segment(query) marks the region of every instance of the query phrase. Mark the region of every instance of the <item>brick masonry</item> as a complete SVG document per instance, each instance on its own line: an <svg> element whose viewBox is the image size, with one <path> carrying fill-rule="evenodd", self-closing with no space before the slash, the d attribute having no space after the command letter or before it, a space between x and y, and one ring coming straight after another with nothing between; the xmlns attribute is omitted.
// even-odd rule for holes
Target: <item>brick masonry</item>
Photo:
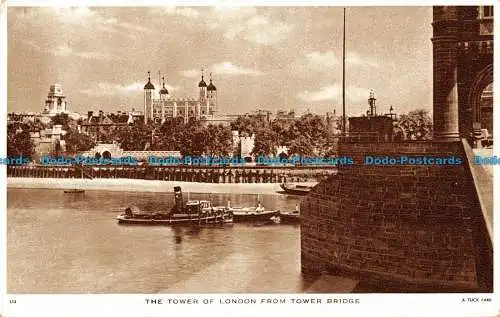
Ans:
<svg viewBox="0 0 500 317"><path fill-rule="evenodd" d="M301 204L301 262L303 274L310 275L328 273L355 277L363 281L384 281L432 291L448 290L457 291L476 291L479 287L477 261L477 247L480 242L481 220L482 215L462 144L458 142L407 142L403 143L363 143L341 144L339 154L355 158L355 165L341 166L338 173L317 185L309 195L304 198ZM453 156L462 158L463 164L454 166L374 166L362 164L364 155L388 156L419 156L446 157Z"/></svg>
<svg viewBox="0 0 500 317"><path fill-rule="evenodd" d="M457 139L459 134L464 138L470 138L474 130L474 123L481 123L481 128L492 130L491 110L481 109L481 94L485 87L493 81L493 34L484 34L480 30L493 23L493 19L479 19L479 6L433 6L433 13L433 103L434 137L445 139ZM484 45L481 43L491 43L491 50L488 44Z"/></svg>

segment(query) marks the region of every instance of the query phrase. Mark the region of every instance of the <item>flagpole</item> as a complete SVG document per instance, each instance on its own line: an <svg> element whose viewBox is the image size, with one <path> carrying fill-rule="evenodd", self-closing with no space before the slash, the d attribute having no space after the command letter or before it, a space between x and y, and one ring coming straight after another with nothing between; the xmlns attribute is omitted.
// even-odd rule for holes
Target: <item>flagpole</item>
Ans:
<svg viewBox="0 0 500 317"><path fill-rule="evenodd" d="M343 73L342 84L342 118L343 122L342 127L342 134L346 135L346 125L345 104L345 7L343 10L343 65L342 69Z"/></svg>

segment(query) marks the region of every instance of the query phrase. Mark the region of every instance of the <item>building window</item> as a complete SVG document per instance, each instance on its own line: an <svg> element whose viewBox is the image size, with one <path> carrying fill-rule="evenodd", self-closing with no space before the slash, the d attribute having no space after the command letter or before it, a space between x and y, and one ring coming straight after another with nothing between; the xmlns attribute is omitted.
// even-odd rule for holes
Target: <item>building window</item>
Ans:
<svg viewBox="0 0 500 317"><path fill-rule="evenodd" d="M493 19L493 6L480 6L479 9L479 15L480 19Z"/></svg>

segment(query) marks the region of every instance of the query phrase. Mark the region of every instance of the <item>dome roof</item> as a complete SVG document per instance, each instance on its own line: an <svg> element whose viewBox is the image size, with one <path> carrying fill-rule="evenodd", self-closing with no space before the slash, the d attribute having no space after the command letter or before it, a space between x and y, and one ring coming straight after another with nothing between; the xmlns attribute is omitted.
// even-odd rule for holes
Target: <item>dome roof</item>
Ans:
<svg viewBox="0 0 500 317"><path fill-rule="evenodd" d="M144 90L150 89L153 90L155 89L154 85L149 81L148 82L144 87Z"/></svg>
<svg viewBox="0 0 500 317"><path fill-rule="evenodd" d="M205 81L204 80L203 75L201 79L201 80L198 85L198 87L207 87L207 85Z"/></svg>
<svg viewBox="0 0 500 317"><path fill-rule="evenodd" d="M164 84L163 85L163 86L160 91L160 94L168 94L169 93Z"/></svg>
<svg viewBox="0 0 500 317"><path fill-rule="evenodd" d="M210 83L207 88L208 91L215 91L217 90L215 86L214 86L212 81L210 78Z"/></svg>
<svg viewBox="0 0 500 317"><path fill-rule="evenodd" d="M148 81L144 87L144 90L148 90L149 89L154 90L155 88L153 84L151 83L150 78L150 73L148 70Z"/></svg>

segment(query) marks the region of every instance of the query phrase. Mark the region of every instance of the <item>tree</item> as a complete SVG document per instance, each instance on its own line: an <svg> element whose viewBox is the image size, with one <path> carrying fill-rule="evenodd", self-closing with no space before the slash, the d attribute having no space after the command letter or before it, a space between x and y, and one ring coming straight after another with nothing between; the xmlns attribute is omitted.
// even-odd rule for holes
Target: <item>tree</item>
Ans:
<svg viewBox="0 0 500 317"><path fill-rule="evenodd" d="M254 134L260 128L258 127L267 126L267 122L255 116L243 115L245 116L240 116L233 122L230 125L232 131L238 131L241 133L246 133L250 135Z"/></svg>
<svg viewBox="0 0 500 317"><path fill-rule="evenodd" d="M71 127L70 126L71 124L73 128L73 125L71 121L74 121L70 118L69 118L68 114L64 113L62 113L55 115L52 119L53 126L54 125L62 125L62 129L67 130Z"/></svg>
<svg viewBox="0 0 500 317"><path fill-rule="evenodd" d="M396 123L396 129L400 129L404 139L411 140L428 140L432 138L433 125L432 120L427 110L420 109L411 111L409 113L400 115Z"/></svg>
<svg viewBox="0 0 500 317"><path fill-rule="evenodd" d="M115 140L120 143L122 148L127 151L139 151L143 150L149 146L151 146L152 136L153 135L151 127L143 124L144 125L139 125L129 126L122 129L119 129L114 137Z"/></svg>
<svg viewBox="0 0 500 317"><path fill-rule="evenodd" d="M230 129L220 124L218 125L211 125L211 124L206 127L207 133L207 145L206 154L216 156L228 156L232 149L232 135Z"/></svg>
<svg viewBox="0 0 500 317"><path fill-rule="evenodd" d="M207 144L208 140L208 134L206 129L202 125L201 121L192 119L185 126L185 130L183 134L182 140L183 146L180 150L182 155L186 155L199 156L207 153L209 149Z"/></svg>
<svg viewBox="0 0 500 317"><path fill-rule="evenodd" d="M7 155L10 157L19 156L23 156L28 158L31 160L34 154L34 144L31 138L29 130L25 125L24 130L20 125L14 124L12 125L8 125L7 138Z"/></svg>
<svg viewBox="0 0 500 317"><path fill-rule="evenodd" d="M314 152L314 148L310 141L305 136L301 136L291 141L289 148L289 155L298 155L303 156L312 155Z"/></svg>
<svg viewBox="0 0 500 317"><path fill-rule="evenodd" d="M307 114L295 120L293 124L290 128L288 134L290 141L290 147L294 149L291 153L303 155L323 154L328 151L329 144L331 139L328 126L325 119L317 115L311 114Z"/></svg>
<svg viewBox="0 0 500 317"><path fill-rule="evenodd" d="M293 121L285 120L274 120L271 124L271 129L274 133L276 135L277 141L276 139L277 145L289 145L289 144L293 138L292 135L291 130L294 122Z"/></svg>
<svg viewBox="0 0 500 317"><path fill-rule="evenodd" d="M64 137L66 148L67 153L75 154L79 152L88 151L97 144L88 134L80 133L74 130L69 130Z"/></svg>
<svg viewBox="0 0 500 317"><path fill-rule="evenodd" d="M255 137L255 144L252 153L258 156L261 155L261 156L276 155L276 148L279 144L278 143L278 137L276 133L272 130L268 128L263 128L258 130Z"/></svg>

